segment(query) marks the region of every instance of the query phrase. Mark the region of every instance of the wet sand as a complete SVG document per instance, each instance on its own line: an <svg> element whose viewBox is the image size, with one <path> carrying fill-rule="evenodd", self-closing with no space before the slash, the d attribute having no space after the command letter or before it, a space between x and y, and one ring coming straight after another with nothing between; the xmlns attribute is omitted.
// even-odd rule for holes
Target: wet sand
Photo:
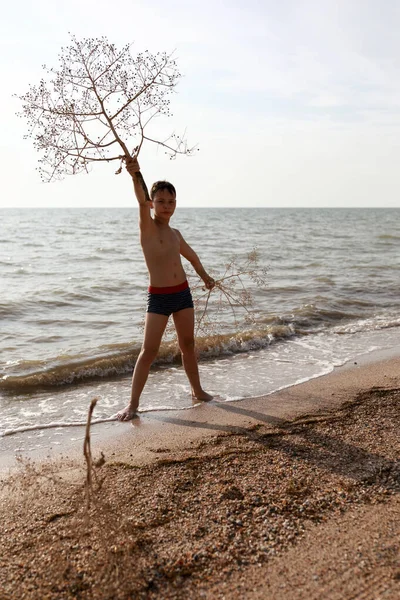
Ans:
<svg viewBox="0 0 400 600"><path fill-rule="evenodd" d="M148 415L131 424L118 424L93 437L93 460L97 461L104 451L105 463L95 469L88 510L85 497L85 466L83 457L72 454L45 462L22 461L19 472L2 478L0 569L1 598L10 598L216 598L337 599L400 598L400 459L400 358L349 366L331 374L266 397L227 404L210 403L189 411Z"/></svg>

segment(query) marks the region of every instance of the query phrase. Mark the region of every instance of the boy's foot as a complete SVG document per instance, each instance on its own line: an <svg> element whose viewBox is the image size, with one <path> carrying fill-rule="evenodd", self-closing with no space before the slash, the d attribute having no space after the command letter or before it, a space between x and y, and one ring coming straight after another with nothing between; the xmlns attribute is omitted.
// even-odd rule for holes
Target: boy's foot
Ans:
<svg viewBox="0 0 400 600"><path fill-rule="evenodd" d="M129 405L122 410L118 412L116 418L120 421L128 421L138 416L136 410L138 409L134 408L133 408Z"/></svg>
<svg viewBox="0 0 400 600"><path fill-rule="evenodd" d="M196 394L192 393L192 399L200 401L209 401L213 399L213 396L203 390L198 394Z"/></svg>

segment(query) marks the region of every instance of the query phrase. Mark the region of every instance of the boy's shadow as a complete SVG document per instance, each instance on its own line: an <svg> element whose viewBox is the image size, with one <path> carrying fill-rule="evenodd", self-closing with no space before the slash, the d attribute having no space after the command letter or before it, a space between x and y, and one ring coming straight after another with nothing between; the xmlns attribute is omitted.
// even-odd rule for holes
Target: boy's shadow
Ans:
<svg viewBox="0 0 400 600"><path fill-rule="evenodd" d="M393 488L393 483L385 482L385 476L390 475L395 481L400 492L400 461L395 461L377 453L372 453L362 448L316 430L311 421L317 421L318 415L313 418L301 417L292 421L246 409L232 404L215 403L213 406L226 412L239 414L269 425L275 429L258 433L255 429L239 426L191 421L185 419L172 417L154 417L158 420L180 426L205 429L213 431L246 436L250 440L272 450L283 451L295 461L304 461L320 469L329 471L352 479L357 482L368 484L379 483L380 486ZM330 415L327 416L328 423Z"/></svg>

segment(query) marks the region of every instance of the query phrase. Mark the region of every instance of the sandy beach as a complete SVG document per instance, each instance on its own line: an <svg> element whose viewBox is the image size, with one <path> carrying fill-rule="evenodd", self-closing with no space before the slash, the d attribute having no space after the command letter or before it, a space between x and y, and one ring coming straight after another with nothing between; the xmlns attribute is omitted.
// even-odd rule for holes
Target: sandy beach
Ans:
<svg viewBox="0 0 400 600"><path fill-rule="evenodd" d="M328 375L268 396L231 403L212 403L187 411L147 414L134 423L92 427L92 449L95 466L88 509L85 494L86 469L83 455L71 448L49 461L21 460L18 470L2 476L0 568L0 598L50 599L207 598L341 599L400 598L400 465L399 461L400 387L400 357L348 365Z"/></svg>

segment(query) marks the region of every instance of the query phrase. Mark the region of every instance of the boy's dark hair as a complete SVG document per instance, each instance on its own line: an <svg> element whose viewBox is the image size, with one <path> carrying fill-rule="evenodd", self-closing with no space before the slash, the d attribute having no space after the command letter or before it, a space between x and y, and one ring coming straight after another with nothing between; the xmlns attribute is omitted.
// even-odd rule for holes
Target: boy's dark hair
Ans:
<svg viewBox="0 0 400 600"><path fill-rule="evenodd" d="M158 181L153 184L151 188L150 195L151 200L153 200L155 195L158 191L166 190L172 194L176 196L176 191L174 186L169 182L165 180L161 180L163 181Z"/></svg>

